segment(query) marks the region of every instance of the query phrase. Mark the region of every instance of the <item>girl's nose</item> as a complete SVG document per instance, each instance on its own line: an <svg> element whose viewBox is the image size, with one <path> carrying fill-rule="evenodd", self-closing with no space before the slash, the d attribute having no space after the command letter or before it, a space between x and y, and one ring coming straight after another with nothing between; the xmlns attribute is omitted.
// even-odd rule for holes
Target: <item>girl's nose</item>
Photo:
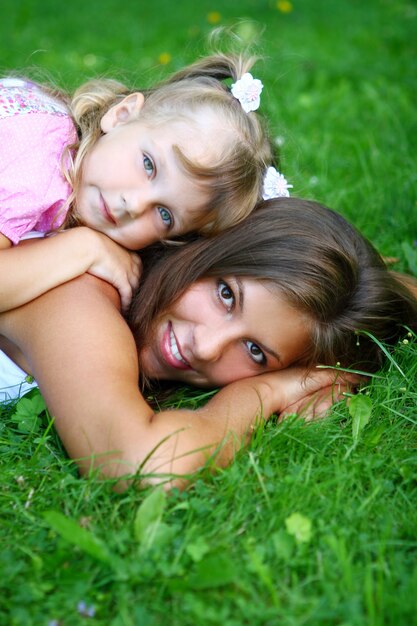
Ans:
<svg viewBox="0 0 417 626"><path fill-rule="evenodd" d="M146 199L143 194L135 193L131 193L125 196L126 202L126 210L132 220L142 215L145 209Z"/></svg>
<svg viewBox="0 0 417 626"><path fill-rule="evenodd" d="M126 192L123 197L126 203L126 210L130 217L134 219L141 216L149 207L153 205L154 200L151 190L147 188L146 183L142 187Z"/></svg>

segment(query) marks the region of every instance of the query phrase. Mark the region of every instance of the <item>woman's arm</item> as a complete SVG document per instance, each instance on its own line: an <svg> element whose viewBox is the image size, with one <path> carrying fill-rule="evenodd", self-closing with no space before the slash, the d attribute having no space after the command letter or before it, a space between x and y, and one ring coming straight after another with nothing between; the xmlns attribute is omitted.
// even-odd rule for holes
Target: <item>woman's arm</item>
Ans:
<svg viewBox="0 0 417 626"><path fill-rule="evenodd" d="M105 476L120 476L134 473L141 467L141 473L182 475L190 473L202 466L213 453L217 465L224 465L231 461L236 450L247 441L253 427L262 416L267 417L274 411L278 412L302 398L331 383L333 373L321 371L303 382L304 370L283 371L236 382L223 389L199 410L171 410L154 413L138 390L138 370L136 349L132 335L117 307L117 294L111 286L90 276L86 275L55 289L23 307L0 315L0 331L21 349L41 389L60 436L70 456L76 459L82 471L86 472L92 467L98 467Z"/></svg>
<svg viewBox="0 0 417 626"><path fill-rule="evenodd" d="M133 288L137 286L140 273L140 261L137 255L126 250L104 235L85 227L78 227L49 237L32 239L12 247L9 239L0 234L0 312L15 308L30 301L49 290L86 272L93 274L113 284L119 291L124 307L129 304Z"/></svg>

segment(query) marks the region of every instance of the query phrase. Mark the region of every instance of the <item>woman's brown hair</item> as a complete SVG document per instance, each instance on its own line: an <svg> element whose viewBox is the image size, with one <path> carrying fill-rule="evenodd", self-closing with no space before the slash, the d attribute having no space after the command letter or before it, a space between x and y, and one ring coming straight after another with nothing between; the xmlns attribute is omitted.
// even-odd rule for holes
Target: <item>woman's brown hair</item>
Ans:
<svg viewBox="0 0 417 626"><path fill-rule="evenodd" d="M417 301L403 282L389 271L375 248L350 224L339 214L315 202L294 198L280 198L264 202L242 223L210 240L200 238L176 250L154 246L144 258L146 270L143 282L133 301L130 312L130 322L139 348L151 334L153 321L192 284L202 278L236 276L251 278L266 282L286 297L287 301L310 319L311 341L303 362L310 366L318 363L356 368L371 372L379 369L385 356L378 343L393 344L407 332L406 327L417 332Z"/></svg>

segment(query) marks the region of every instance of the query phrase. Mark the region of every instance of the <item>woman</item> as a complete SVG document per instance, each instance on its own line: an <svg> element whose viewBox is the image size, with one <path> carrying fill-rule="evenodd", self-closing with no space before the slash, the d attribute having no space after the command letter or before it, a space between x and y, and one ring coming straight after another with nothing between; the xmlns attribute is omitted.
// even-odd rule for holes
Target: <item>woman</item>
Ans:
<svg viewBox="0 0 417 626"><path fill-rule="evenodd" d="M315 203L288 197L266 202L243 223L212 240L198 240L179 249L162 252L159 261L154 258L131 309L130 323L138 345L119 311L118 297L112 287L88 275L64 285L20 308L0 316L0 331L6 339L1 346L15 362L36 377L66 449L84 472L95 466L106 476L121 476L139 471L150 482L169 476L172 484L182 484L188 475L213 457L220 466L228 463L259 420L275 413L294 411L333 389L335 370L312 370L316 363L373 370L380 366L383 356L378 344L369 337L370 332L380 341L395 343L404 332L404 324L417 331L417 303L409 291L389 273L376 251L341 216ZM166 379L207 386L227 385L201 409L153 412L137 385L139 375L137 354L142 378Z"/></svg>

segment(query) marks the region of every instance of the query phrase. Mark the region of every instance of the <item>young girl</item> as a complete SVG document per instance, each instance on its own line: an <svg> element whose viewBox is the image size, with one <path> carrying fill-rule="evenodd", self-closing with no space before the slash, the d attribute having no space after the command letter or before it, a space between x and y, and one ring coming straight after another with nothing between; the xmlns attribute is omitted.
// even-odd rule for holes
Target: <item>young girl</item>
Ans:
<svg viewBox="0 0 417 626"><path fill-rule="evenodd" d="M8 310L29 301L55 286L87 271L113 284L119 290L123 306L127 305L140 273L140 258L124 250L138 250L158 240L176 238L190 231L214 234L240 221L248 215L261 196L266 172L266 193L279 194L288 195L286 181L269 167L272 157L270 145L257 113L262 85L247 72L254 60L218 54L199 61L145 92L131 91L115 80L93 80L83 85L69 98L28 81L11 78L0 81L0 266L0 310ZM49 237L23 248L15 245L30 231L47 232L66 230L57 237ZM229 89L223 81L230 78L234 82Z"/></svg>
<svg viewBox="0 0 417 626"><path fill-rule="evenodd" d="M23 307L0 314L0 346L25 370L35 375L67 451L86 473L94 466L110 477L134 472L176 475L180 484L186 474L204 465L211 455L220 466L231 461L236 449L245 442L261 416L266 419L273 413L295 412L306 403L311 414L316 409L314 392L331 393L324 406L338 397L345 387L338 371L314 368L317 363L373 371L379 368L385 356L380 342L394 344L406 334L405 325L417 332L417 301L386 267L373 247L340 216L314 202L282 198L264 203L243 222L212 239L200 239L174 250L165 249L159 261L152 258L131 308L131 325L137 344L119 312L112 287L87 275L59 287ZM195 411L184 409L154 411L138 388L139 369L142 377L155 380L174 380L201 386L224 386L205 406Z"/></svg>

